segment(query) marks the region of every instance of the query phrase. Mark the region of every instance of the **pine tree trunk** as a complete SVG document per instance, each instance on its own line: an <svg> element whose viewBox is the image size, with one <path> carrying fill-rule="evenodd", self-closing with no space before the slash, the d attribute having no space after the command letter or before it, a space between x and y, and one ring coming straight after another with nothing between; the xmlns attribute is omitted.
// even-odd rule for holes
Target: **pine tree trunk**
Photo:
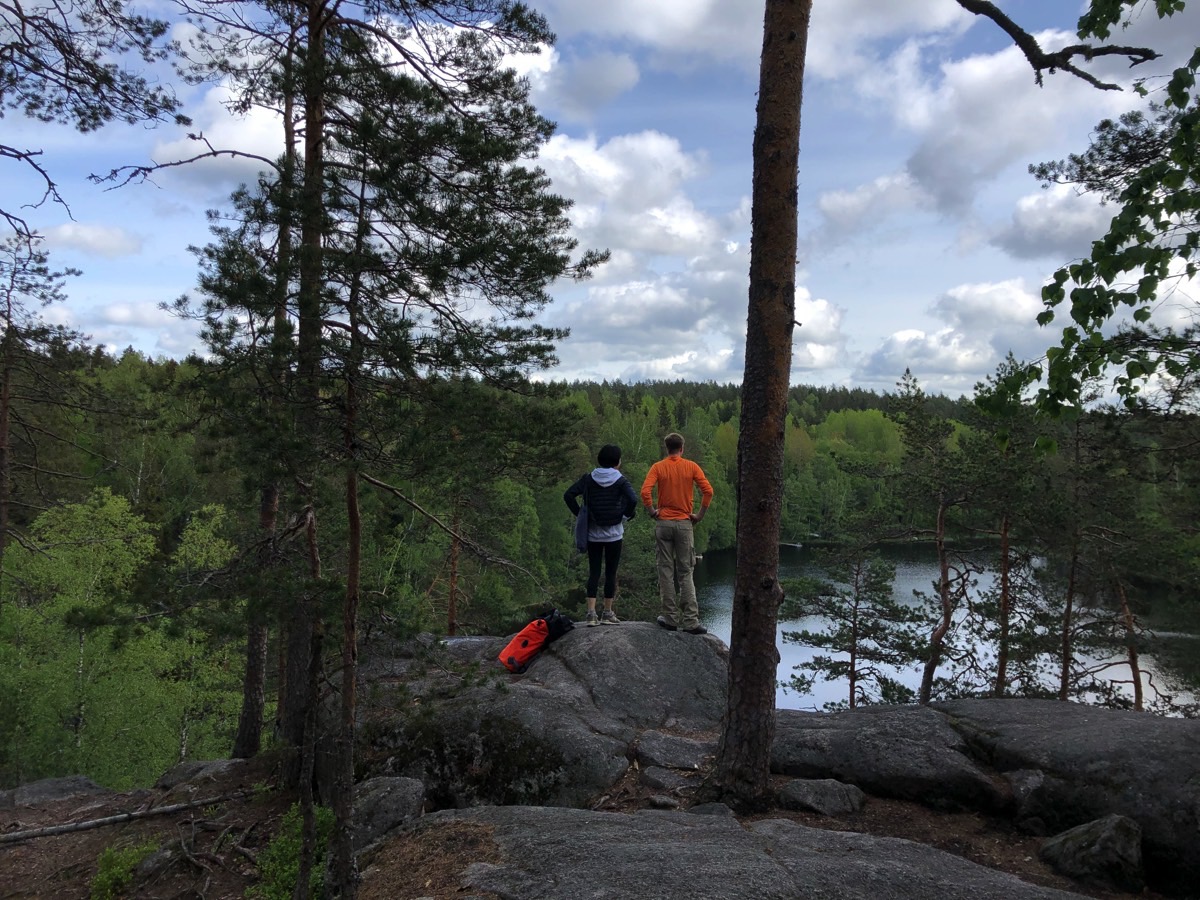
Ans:
<svg viewBox="0 0 1200 900"><path fill-rule="evenodd" d="M1058 700L1066 702L1069 696L1071 664L1073 656L1072 642L1073 614L1073 604L1076 591L1076 582L1078 562L1078 541L1073 544L1062 622L1060 683Z"/></svg>
<svg viewBox="0 0 1200 900"><path fill-rule="evenodd" d="M293 900L306 900L310 895L309 883L311 874L316 864L316 845L317 837L314 788L315 752L320 673L324 636L324 622L318 620L312 631L308 657L310 662L304 681L309 697L306 709L304 735L300 745L298 781L302 819L300 856L298 862L298 875L293 894Z"/></svg>
<svg viewBox="0 0 1200 900"><path fill-rule="evenodd" d="M783 596L778 574L785 429L794 321L797 232L797 179L801 103L811 0L767 0L753 158L751 261L739 459L736 574L731 627L729 694L722 736L709 790L743 809L764 808L769 802L769 761L774 734L777 667L776 626L778 608Z"/></svg>
<svg viewBox="0 0 1200 900"><path fill-rule="evenodd" d="M460 506L456 498L454 502L449 565L450 569L449 578L447 613L447 634L455 637L457 626L457 613L459 560L461 549L460 531L461 523Z"/></svg>
<svg viewBox="0 0 1200 900"><path fill-rule="evenodd" d="M940 662L943 644L952 622L953 605L950 593L949 566L945 537L947 505L943 496L939 500L936 529L935 542L939 564L939 593L942 616L930 637L928 658L925 665L919 690L918 701L920 705L927 705L931 702L932 684Z"/></svg>
<svg viewBox="0 0 1200 900"><path fill-rule="evenodd" d="M857 596L854 600L854 610L851 620L851 643L849 653L849 665L848 678L849 686L848 709L856 709L857 703L858 671L857 667L858 655L858 647L860 638L859 619L860 610Z"/></svg>
<svg viewBox="0 0 1200 900"><path fill-rule="evenodd" d="M1134 711L1144 711L1144 694L1141 675L1140 661L1137 646L1136 621L1129 604L1126 591L1121 581L1115 583L1120 603L1120 610L1125 630L1127 657L1131 672L1131 677L1134 694Z"/></svg>
<svg viewBox="0 0 1200 900"><path fill-rule="evenodd" d="M994 697L1002 697L1006 694L1007 673L1010 651L1011 562L1010 557L1010 520L1006 513L1002 519L1000 533L1001 540L1000 547L1000 598L998 614L999 624L999 632L997 650L997 668L993 691Z"/></svg>
<svg viewBox="0 0 1200 900"><path fill-rule="evenodd" d="M348 535L347 539L346 586L343 608L343 631L341 697L341 715L332 803L336 824L333 841L333 884L341 900L352 900L356 897L359 879L353 850L354 838L353 798L354 792L354 756L356 728L357 633L362 553L362 526L359 493L357 420L359 410L358 381L363 366L360 326L361 279L356 273L347 304L349 343L347 358L343 431L346 472L345 498ZM368 224L366 218L366 163L364 159L359 195L357 239L360 253L368 235Z"/></svg>
<svg viewBox="0 0 1200 900"><path fill-rule="evenodd" d="M297 390L301 423L311 428L317 425L319 416L323 272L323 246L325 227L323 196L324 183L325 49L324 43L325 5L318 0L309 0L305 15L308 39L302 79L304 100L304 168L299 210L300 226L297 351ZM288 627L286 694L281 722L282 738L287 747L299 748L303 742L309 697L307 674L311 664L308 655L317 623L315 605L299 597L291 608ZM285 783L293 787L300 773L290 766L284 772Z"/></svg>
<svg viewBox="0 0 1200 900"><path fill-rule="evenodd" d="M3 368L0 374L0 444L0 612L2 612L3 596L2 592L5 555L8 539L10 504L12 489L11 471L12 467L11 456L10 424L11 416L11 382L13 366L13 345L15 335L10 312L6 324L6 329L3 339Z"/></svg>
<svg viewBox="0 0 1200 900"><path fill-rule="evenodd" d="M235 759L254 757L261 749L269 636L269 631L262 609L251 608L248 613L246 656L241 713L231 756ZM277 522L279 495L278 486L271 484L263 487L260 493L260 530L263 542L263 549L259 556L260 567L265 568L273 565L275 555L273 538Z"/></svg>
<svg viewBox="0 0 1200 900"><path fill-rule="evenodd" d="M303 680L306 695L303 704L305 713L301 740L298 749L297 785L299 789L302 815L301 846L298 877L292 900L307 900L310 894L309 878L316 863L316 827L314 781L318 701L325 631L325 620L309 611L309 618L313 625L310 631L310 643L306 657L308 664ZM310 574L314 583L321 578L321 568L317 542L315 514L309 509L306 527L306 540L310 564ZM315 600L308 598L303 602L305 606L315 605Z"/></svg>
<svg viewBox="0 0 1200 900"><path fill-rule="evenodd" d="M250 758L257 755L261 748L262 734L265 705L265 689L269 632L265 622L252 620L248 625L247 634L245 670L243 682L243 696L237 731L230 758L239 759Z"/></svg>

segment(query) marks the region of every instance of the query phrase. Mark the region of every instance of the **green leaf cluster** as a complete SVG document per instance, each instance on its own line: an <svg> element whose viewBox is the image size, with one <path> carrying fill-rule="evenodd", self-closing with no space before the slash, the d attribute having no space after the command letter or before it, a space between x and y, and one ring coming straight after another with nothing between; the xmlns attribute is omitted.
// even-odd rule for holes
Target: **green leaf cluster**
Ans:
<svg viewBox="0 0 1200 900"><path fill-rule="evenodd" d="M302 814L297 803L284 815L271 841L258 856L259 883L249 889L246 895L254 900L289 900L294 894L298 877L301 852ZM316 847L314 855L315 860L324 860L327 846L334 826L334 814L328 807L316 806L314 810L316 825ZM316 900L324 896L324 865L315 865L311 874L308 895Z"/></svg>

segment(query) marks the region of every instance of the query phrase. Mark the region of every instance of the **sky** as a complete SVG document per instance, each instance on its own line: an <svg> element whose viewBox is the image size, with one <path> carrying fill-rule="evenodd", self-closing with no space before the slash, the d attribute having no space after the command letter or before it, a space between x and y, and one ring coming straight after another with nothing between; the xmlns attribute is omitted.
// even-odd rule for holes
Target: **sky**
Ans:
<svg viewBox="0 0 1200 900"><path fill-rule="evenodd" d="M930 393L969 394L1010 352L1032 361L1054 343L1061 324L1039 328L1040 287L1060 265L1080 257L1105 228L1113 210L1062 185L1043 190L1027 166L1083 151L1094 124L1140 105L1132 91L1099 91L1067 73L1048 74L1040 88L1026 60L994 23L968 15L952 0L815 0L808 47L800 142L799 249L792 384L843 385L891 392L907 367ZM553 49L514 63L531 80L533 101L559 127L536 161L551 176L554 191L573 199L573 229L581 248L608 249L612 259L586 283L557 283L541 323L571 330L547 379L742 381L749 261L751 158L763 13L762 0L632 0L532 0L559 37ZM194 153L183 131L201 131L213 144L275 155L279 126L266 112L232 117L221 84L177 88L193 128L114 125L88 135L5 116L5 143L39 148L70 209L48 203L21 211L44 235L54 264L83 270L67 284L68 301L45 311L46 318L74 326L114 353L130 346L149 356L178 358L201 349L193 325L159 308L194 290L197 264L188 247L208 241L206 209L227 208L229 191L256 175L253 163L226 160L164 171L151 182L112 189L89 183L88 174ZM1141 76L1153 87L1194 49L1200 29L1200 2L1165 23L1141 8L1116 41L1160 49L1165 59L1130 70L1122 59L1102 60L1088 68L1103 79L1128 85ZM1075 0L1001 0L998 5L1049 49L1070 43L1083 4ZM0 182L6 206L36 202L41 193L26 169L2 160Z"/></svg>

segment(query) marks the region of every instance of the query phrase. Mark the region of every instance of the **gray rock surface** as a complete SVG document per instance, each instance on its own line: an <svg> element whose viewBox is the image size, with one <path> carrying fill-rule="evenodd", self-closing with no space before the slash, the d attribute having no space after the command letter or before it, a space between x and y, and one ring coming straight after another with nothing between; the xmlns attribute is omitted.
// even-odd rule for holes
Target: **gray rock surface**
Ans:
<svg viewBox="0 0 1200 900"><path fill-rule="evenodd" d="M405 657L363 652L360 756L367 775L400 775L421 778L436 808L494 804L584 805L627 773L637 740L649 731L656 765L692 769L707 745L684 739L697 737L712 742L725 705L727 673L721 642L668 633L648 623L626 623L618 627L577 628L546 648L523 675L510 675L495 661L507 638L451 640L445 650L459 663L477 661L488 675L470 685L445 677L445 668L423 659L420 650Z"/></svg>
<svg viewBox="0 0 1200 900"><path fill-rule="evenodd" d="M245 764L245 760L231 759L202 761L196 760L179 763L162 775L155 784L154 788L169 790L185 783L197 786L227 773Z"/></svg>
<svg viewBox="0 0 1200 900"><path fill-rule="evenodd" d="M652 766L641 770L640 782L649 787L661 790L677 791L698 785L702 779L700 773L693 772L686 773L679 770Z"/></svg>
<svg viewBox="0 0 1200 900"><path fill-rule="evenodd" d="M866 798L862 790L853 785L848 785L833 779L796 779L785 785L778 794L778 805L785 809L814 812L828 816L847 815L861 810L865 804Z"/></svg>
<svg viewBox="0 0 1200 900"><path fill-rule="evenodd" d="M1127 816L1142 828L1145 870L1158 887L1193 897L1200 882L1200 720L1164 718L1143 713L1101 709L1078 704L1031 700L959 700L934 705L968 744L975 758L1001 772L1020 772L1021 791L1015 791L1013 814L1018 822L1029 820L1051 834L1112 814Z"/></svg>
<svg viewBox="0 0 1200 900"><path fill-rule="evenodd" d="M1137 893L1142 890L1144 883L1141 848L1142 832L1137 823L1123 816L1113 815L1076 827L1046 840L1040 852L1041 858L1062 874L1094 885Z"/></svg>
<svg viewBox="0 0 1200 900"><path fill-rule="evenodd" d="M63 800L103 795L113 793L85 776L69 776L41 780L22 785L10 790L0 791L0 808L27 807Z"/></svg>
<svg viewBox="0 0 1200 900"><path fill-rule="evenodd" d="M679 769L698 770L711 762L717 751L717 741L697 740L652 730L643 733L636 746L636 756L639 763L645 766L656 766Z"/></svg>
<svg viewBox="0 0 1200 900"><path fill-rule="evenodd" d="M422 815L425 793L423 783L416 779L397 777L380 777L366 780L356 785L354 803L354 847L357 852L368 846L392 829Z"/></svg>
<svg viewBox="0 0 1200 900"><path fill-rule="evenodd" d="M727 692L727 651L717 639L669 633L647 622L608 628L578 628L550 646L523 676L510 675L495 660L507 638L456 639L443 646L431 640L363 651L359 758L367 775L401 775L422 779L430 809L493 805L592 806L615 787L636 763L643 790L686 801L714 754ZM1200 879L1200 723L1047 701L967 700L920 707L872 707L832 714L779 710L771 764L773 772L805 779L835 779L874 795L916 801L935 808L977 810L1013 818L1026 832L1052 834L1112 814L1126 815L1142 828L1146 876L1152 888L1189 896Z"/></svg>
<svg viewBox="0 0 1200 900"><path fill-rule="evenodd" d="M1078 896L1041 888L928 847L907 841L808 828L783 820L762 820L744 827L734 818L652 810L629 814L542 807L492 807L429 814L412 827L421 829L466 822L487 827L502 862L466 862L462 891L529 900L584 897L716 900L720 898L805 898L809 900L929 900L1054 900ZM364 889L372 885L370 863L366 859ZM403 830L389 839L402 839Z"/></svg>
<svg viewBox="0 0 1200 900"><path fill-rule="evenodd" d="M921 802L935 807L995 810L1004 805L1006 795L997 779L971 759L967 743L941 713L929 708L871 706L851 711L829 714L779 710L771 761L772 772L807 778L831 778L856 785L869 793Z"/></svg>

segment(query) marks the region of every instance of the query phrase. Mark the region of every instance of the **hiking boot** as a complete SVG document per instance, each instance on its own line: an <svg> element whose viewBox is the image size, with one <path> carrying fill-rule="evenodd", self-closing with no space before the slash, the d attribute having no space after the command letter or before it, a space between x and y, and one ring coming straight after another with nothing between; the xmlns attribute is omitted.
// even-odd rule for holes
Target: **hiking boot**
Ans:
<svg viewBox="0 0 1200 900"><path fill-rule="evenodd" d="M587 612L585 622L586 626L595 626L600 624L597 614L593 611Z"/></svg>
<svg viewBox="0 0 1200 900"><path fill-rule="evenodd" d="M706 628L702 625L698 625L688 629L684 629L685 633L693 635L703 635L708 633Z"/></svg>
<svg viewBox="0 0 1200 900"><path fill-rule="evenodd" d="M659 626L669 631L677 631L677 626L667 621L665 617L661 615L657 617L656 621Z"/></svg>
<svg viewBox="0 0 1200 900"><path fill-rule="evenodd" d="M614 610L605 610L600 617L600 624L607 625L616 625L621 623L621 621L615 614Z"/></svg>

